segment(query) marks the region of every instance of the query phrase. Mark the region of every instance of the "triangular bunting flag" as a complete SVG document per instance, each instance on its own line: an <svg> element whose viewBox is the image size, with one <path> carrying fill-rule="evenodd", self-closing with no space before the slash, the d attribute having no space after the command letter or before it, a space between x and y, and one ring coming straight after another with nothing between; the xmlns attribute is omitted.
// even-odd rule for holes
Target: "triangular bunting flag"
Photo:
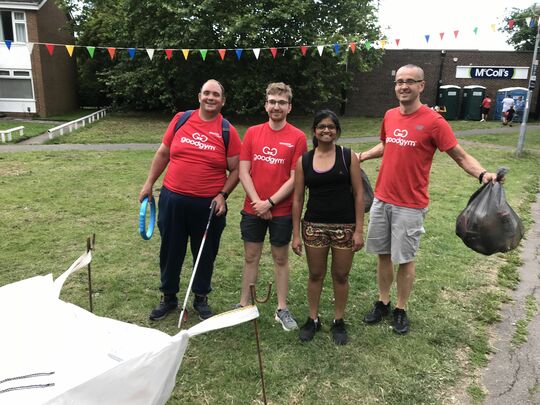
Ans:
<svg viewBox="0 0 540 405"><path fill-rule="evenodd" d="M171 60L173 52L173 49L165 49L164 51L168 60Z"/></svg>
<svg viewBox="0 0 540 405"><path fill-rule="evenodd" d="M335 43L333 46L334 51L336 54L337 55L339 54L340 46L338 43Z"/></svg>
<svg viewBox="0 0 540 405"><path fill-rule="evenodd" d="M154 52L155 54L155 49L151 48L146 48L146 51L148 56L150 60L153 60Z"/></svg>
<svg viewBox="0 0 540 405"><path fill-rule="evenodd" d="M128 48L128 53L130 57L130 59L134 59L135 54L136 52L136 48Z"/></svg>
<svg viewBox="0 0 540 405"><path fill-rule="evenodd" d="M491 24L491 28L493 32L496 32L496 24Z"/></svg>
<svg viewBox="0 0 540 405"><path fill-rule="evenodd" d="M454 33L455 38L457 39L458 33L459 35L459 30L455 30Z"/></svg>
<svg viewBox="0 0 540 405"><path fill-rule="evenodd" d="M354 53L355 53L356 49L356 44L355 42L351 42L349 45L349 49L351 49L351 52Z"/></svg>
<svg viewBox="0 0 540 405"><path fill-rule="evenodd" d="M534 26L535 28L535 20L533 19L531 19L531 21L529 25L529 27L533 28Z"/></svg>
<svg viewBox="0 0 540 405"><path fill-rule="evenodd" d="M240 49L236 49L235 52L238 60L240 60L243 50L242 48L238 48Z"/></svg>
<svg viewBox="0 0 540 405"><path fill-rule="evenodd" d="M371 43L368 39L368 41L366 41L364 45L367 50L369 50L371 47Z"/></svg>
<svg viewBox="0 0 540 405"><path fill-rule="evenodd" d="M324 49L324 45L321 45L317 46L317 49L320 56L322 56L322 54Z"/></svg>
<svg viewBox="0 0 540 405"><path fill-rule="evenodd" d="M440 34L439 32L440 38L442 41L445 33L443 32L442 32Z"/></svg>
<svg viewBox="0 0 540 405"><path fill-rule="evenodd" d="M93 59L94 53L95 51L95 47L91 46L87 46L86 48L91 58Z"/></svg>
<svg viewBox="0 0 540 405"><path fill-rule="evenodd" d="M110 56L111 60L113 60L115 56L116 50L116 48L112 47L108 47L107 50Z"/></svg>
<svg viewBox="0 0 540 405"><path fill-rule="evenodd" d="M204 61L205 61L207 54L207 49L200 49L199 51L203 60Z"/></svg>
<svg viewBox="0 0 540 405"><path fill-rule="evenodd" d="M11 40L6 40L4 41L8 49L9 50L10 50L12 42Z"/></svg>
<svg viewBox="0 0 540 405"><path fill-rule="evenodd" d="M473 30L473 31L475 34L476 36L478 32L478 27L475 27Z"/></svg>
<svg viewBox="0 0 540 405"><path fill-rule="evenodd" d="M300 47L302 55L305 56L306 56L306 55L308 48L308 47L304 45Z"/></svg>
<svg viewBox="0 0 540 405"><path fill-rule="evenodd" d="M430 36L431 35L427 34L425 36L426 43L429 43Z"/></svg>
<svg viewBox="0 0 540 405"><path fill-rule="evenodd" d="M381 40L380 42L382 50L383 49L384 49L386 44L386 40Z"/></svg>
<svg viewBox="0 0 540 405"><path fill-rule="evenodd" d="M276 58L277 52L277 48L273 47L272 48L271 46L270 51L274 59Z"/></svg>
<svg viewBox="0 0 540 405"><path fill-rule="evenodd" d="M396 43L396 46L399 46L400 39L395 39Z"/></svg>
<svg viewBox="0 0 540 405"><path fill-rule="evenodd" d="M55 45L53 44L46 43L45 45L47 49L49 54L51 55L49 56L52 56L54 51Z"/></svg>
<svg viewBox="0 0 540 405"><path fill-rule="evenodd" d="M182 49L183 57L184 55L185 60L187 60L189 55L189 49Z"/></svg>
<svg viewBox="0 0 540 405"><path fill-rule="evenodd" d="M260 53L260 48L254 48L253 51L255 58L258 60Z"/></svg>
<svg viewBox="0 0 540 405"><path fill-rule="evenodd" d="M508 21L509 29L512 29L515 23L515 20L513 19L511 19Z"/></svg>
<svg viewBox="0 0 540 405"><path fill-rule="evenodd" d="M525 19L527 27L528 25L529 27L532 19L531 17L528 17L526 18Z"/></svg>
<svg viewBox="0 0 540 405"><path fill-rule="evenodd" d="M218 52L220 56L221 60L225 60L224 59L226 53L226 49L218 49Z"/></svg>
<svg viewBox="0 0 540 405"><path fill-rule="evenodd" d="M26 44L29 54L31 54L34 46L34 43L30 42L29 42Z"/></svg>
<svg viewBox="0 0 540 405"><path fill-rule="evenodd" d="M67 51L70 57L72 57L74 49L74 45L65 45Z"/></svg>

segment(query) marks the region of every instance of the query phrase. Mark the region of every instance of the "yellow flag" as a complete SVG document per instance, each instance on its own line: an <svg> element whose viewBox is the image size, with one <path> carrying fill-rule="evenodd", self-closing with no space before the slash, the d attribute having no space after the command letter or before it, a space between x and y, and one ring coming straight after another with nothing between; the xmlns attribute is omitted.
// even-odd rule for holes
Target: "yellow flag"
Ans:
<svg viewBox="0 0 540 405"><path fill-rule="evenodd" d="M67 51L70 57L72 57L72 56L74 49L74 45L65 45Z"/></svg>
<svg viewBox="0 0 540 405"><path fill-rule="evenodd" d="M491 24L491 28L494 33L496 30L496 24Z"/></svg>
<svg viewBox="0 0 540 405"><path fill-rule="evenodd" d="M386 44L386 40L381 40L380 42L382 49L384 49Z"/></svg>
<svg viewBox="0 0 540 405"><path fill-rule="evenodd" d="M189 49L182 49L183 57L184 55L185 60L187 60L189 55Z"/></svg>

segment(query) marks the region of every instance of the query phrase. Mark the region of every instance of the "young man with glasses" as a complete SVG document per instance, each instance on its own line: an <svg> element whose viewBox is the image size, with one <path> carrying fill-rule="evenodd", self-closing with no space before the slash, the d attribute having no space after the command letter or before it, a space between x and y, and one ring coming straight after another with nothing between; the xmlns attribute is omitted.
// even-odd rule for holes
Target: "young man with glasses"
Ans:
<svg viewBox="0 0 540 405"><path fill-rule="evenodd" d="M394 277L394 265L398 265L397 277L397 300L393 315L393 330L401 335L409 331L409 322L405 310L415 277L415 258L419 245L420 237L424 232L423 224L429 202L428 186L430 169L436 149L449 154L463 170L483 183L496 180L496 174L487 172L474 157L470 155L459 145L449 125L444 118L421 103L420 95L424 89L424 72L420 67L413 65L405 65L396 72L395 93L399 103L399 107L388 110L383 120L380 133L381 142L370 150L358 154L360 161L382 157L382 161L375 188L375 197L371 210L365 251L378 254L377 279L379 291L379 298L374 307L364 318L364 322L371 324L377 323L390 314L390 290Z"/></svg>
<svg viewBox="0 0 540 405"><path fill-rule="evenodd" d="M239 175L246 194L240 227L245 251L245 259L242 282L242 288L239 306L249 305L250 299L249 285L256 282L265 236L268 229L274 267L275 281L277 290L278 304L275 318L287 332L298 328L297 324L287 307L289 267L288 255L292 231L292 193L294 186L294 173L297 160L307 149L306 135L301 131L287 122L287 116L291 110L292 92L291 87L283 83L272 83L267 86L265 107L269 120L265 123L248 128L245 135L240 156Z"/></svg>

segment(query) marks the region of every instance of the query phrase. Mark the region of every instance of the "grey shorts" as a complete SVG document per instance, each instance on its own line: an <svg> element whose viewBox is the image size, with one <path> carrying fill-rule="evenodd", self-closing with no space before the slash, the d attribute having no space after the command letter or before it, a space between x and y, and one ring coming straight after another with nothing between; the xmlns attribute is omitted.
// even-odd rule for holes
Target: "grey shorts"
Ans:
<svg viewBox="0 0 540 405"><path fill-rule="evenodd" d="M370 253L381 254L390 254L393 264L403 264L413 261L419 248L420 237L425 231L423 225L428 209L407 208L386 203L375 198L370 211L370 217L367 236L366 247L366 251Z"/></svg>

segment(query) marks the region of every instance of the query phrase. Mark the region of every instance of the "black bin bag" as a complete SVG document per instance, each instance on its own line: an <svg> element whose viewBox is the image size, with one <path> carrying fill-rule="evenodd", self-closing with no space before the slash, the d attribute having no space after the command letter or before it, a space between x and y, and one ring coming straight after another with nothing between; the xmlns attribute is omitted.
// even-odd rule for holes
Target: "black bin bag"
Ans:
<svg viewBox="0 0 540 405"><path fill-rule="evenodd" d="M524 235L524 228L521 220L507 202L502 184L498 181L486 183L472 195L466 207L458 216L456 222L456 233L468 247L477 252L485 255L489 255L499 252L505 252L515 249ZM501 179L504 174L499 171L498 175Z"/></svg>

